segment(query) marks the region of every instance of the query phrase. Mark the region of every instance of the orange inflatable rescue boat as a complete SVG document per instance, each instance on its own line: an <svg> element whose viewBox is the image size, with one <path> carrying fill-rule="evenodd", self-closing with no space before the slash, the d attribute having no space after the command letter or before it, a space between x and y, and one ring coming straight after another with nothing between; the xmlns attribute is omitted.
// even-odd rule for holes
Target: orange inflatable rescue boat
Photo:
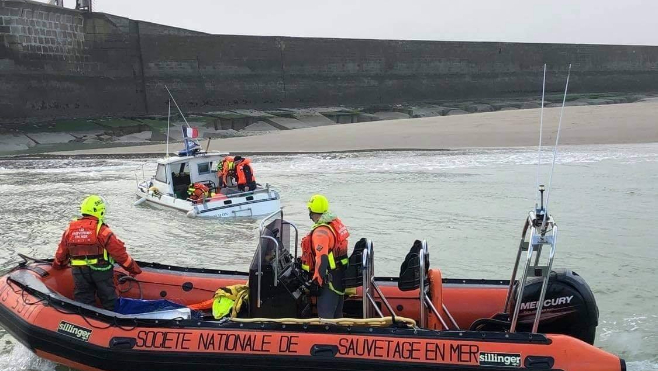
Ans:
<svg viewBox="0 0 658 371"><path fill-rule="evenodd" d="M284 220L281 212L273 214L261 224L261 238L248 273L172 266L153 263L139 263L144 272L134 279L116 267L117 288L122 299L148 303L160 299L179 304L179 308L134 314L122 314L73 302L73 283L70 271L51 269L49 260L37 260L27 257L3 278L0 285L0 324L19 341L39 356L81 370L143 371L148 370L170 371L247 370L281 369L292 370L507 370L511 369L625 371L625 361L593 346L598 318L598 310L591 290L580 276L568 270L552 269L557 233L555 221L538 210L529 214L525 224L511 280L444 279L439 269L429 267L429 251L426 242L416 241L403 262L399 278L375 278L373 242L363 239L355 244L346 273L346 285L357 289L345 302L344 318L328 320L316 318L313 291L297 261L297 228ZM244 306L217 320L209 306L198 303L213 302L217 289L241 284L245 291Z"/></svg>

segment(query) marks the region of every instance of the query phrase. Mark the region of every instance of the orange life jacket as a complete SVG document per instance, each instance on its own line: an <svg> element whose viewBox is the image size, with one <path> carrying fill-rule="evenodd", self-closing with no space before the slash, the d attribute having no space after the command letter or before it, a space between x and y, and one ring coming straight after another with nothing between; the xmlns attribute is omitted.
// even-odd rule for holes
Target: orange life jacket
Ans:
<svg viewBox="0 0 658 371"><path fill-rule="evenodd" d="M194 183L193 185L188 188L188 194L190 199L193 200L200 200L205 195L209 196L209 189L206 185L199 183Z"/></svg>
<svg viewBox="0 0 658 371"><path fill-rule="evenodd" d="M219 175L222 180L225 186L228 182L228 177L235 177L235 170L234 157L230 156L226 156L221 162L218 168Z"/></svg>
<svg viewBox="0 0 658 371"><path fill-rule="evenodd" d="M256 180L254 171L252 166L251 165L251 159L247 158L243 160L236 166L237 184L240 185L246 184L249 182L255 182ZM249 166L251 170L251 179L247 179L244 169L245 164L246 165L250 165Z"/></svg>
<svg viewBox="0 0 658 371"><path fill-rule="evenodd" d="M222 161L222 166L221 170L223 174L228 174L230 170L234 170L234 157L230 156L226 156Z"/></svg>
<svg viewBox="0 0 658 371"><path fill-rule="evenodd" d="M70 223L66 236L66 247L70 256L72 261L82 259L97 259L102 258L108 261L107 252L100 242L98 235L100 230L102 234L111 233L109 228L101 229L97 219L83 218Z"/></svg>
<svg viewBox="0 0 658 371"><path fill-rule="evenodd" d="M329 268L333 270L337 268L336 260L344 266L348 266L348 242L349 232L340 219L336 218L327 224L315 224L309 234L302 239L301 244L302 251L301 260L303 269L308 272L315 272L315 249L313 248L312 237L313 231L320 226L326 226L331 231L334 238L334 246L330 247L328 252Z"/></svg>

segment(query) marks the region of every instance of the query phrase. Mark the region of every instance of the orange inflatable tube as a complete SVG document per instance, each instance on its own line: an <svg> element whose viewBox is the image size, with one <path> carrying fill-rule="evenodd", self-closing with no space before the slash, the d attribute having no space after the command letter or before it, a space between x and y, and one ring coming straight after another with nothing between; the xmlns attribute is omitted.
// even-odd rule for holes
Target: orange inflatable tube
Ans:
<svg viewBox="0 0 658 371"><path fill-rule="evenodd" d="M260 370L277 365L289 369L319 369L366 370L378 368L444 370L507 370L511 368L598 371L625 371L624 360L572 337L558 334L539 334L418 328L395 323L390 326L349 326L326 323L318 325L268 320L249 322L227 319L158 319L136 318L78 304L70 299L73 287L70 272L53 270L48 265L33 263L22 265L2 278L0 286L0 324L18 340L41 357L81 370L204 370L233 367L240 370ZM144 273L138 276L138 282L127 280L117 286L123 297L164 298L186 305L208 302L217 288L234 284L244 284L248 277L245 273L190 269L141 263ZM437 307L446 306L460 326L467 329L469 321L495 314L504 305L506 290L505 285L445 283L437 270L430 272L432 299ZM380 285L383 293L398 315L418 320L418 291L402 292L389 281ZM361 299L358 295L347 300L358 303ZM118 268L117 276L124 273Z"/></svg>

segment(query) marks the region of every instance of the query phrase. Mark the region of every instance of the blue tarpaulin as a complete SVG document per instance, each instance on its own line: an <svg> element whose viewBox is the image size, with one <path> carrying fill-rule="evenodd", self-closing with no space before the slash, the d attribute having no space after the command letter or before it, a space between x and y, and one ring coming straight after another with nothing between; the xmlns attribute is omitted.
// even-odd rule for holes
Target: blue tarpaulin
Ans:
<svg viewBox="0 0 658 371"><path fill-rule="evenodd" d="M119 298L116 303L115 308L115 312L126 315L131 314L149 313L152 312L176 309L182 308L186 308L186 306L164 299L154 300L147 300L124 298Z"/></svg>

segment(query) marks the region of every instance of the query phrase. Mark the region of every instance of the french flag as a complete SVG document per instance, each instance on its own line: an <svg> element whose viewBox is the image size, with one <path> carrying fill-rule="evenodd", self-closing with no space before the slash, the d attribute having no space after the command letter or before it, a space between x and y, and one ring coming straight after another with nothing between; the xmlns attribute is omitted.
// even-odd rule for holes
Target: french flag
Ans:
<svg viewBox="0 0 658 371"><path fill-rule="evenodd" d="M182 127L183 137L188 138L197 138L198 136L198 129L196 128L186 127L184 126Z"/></svg>

